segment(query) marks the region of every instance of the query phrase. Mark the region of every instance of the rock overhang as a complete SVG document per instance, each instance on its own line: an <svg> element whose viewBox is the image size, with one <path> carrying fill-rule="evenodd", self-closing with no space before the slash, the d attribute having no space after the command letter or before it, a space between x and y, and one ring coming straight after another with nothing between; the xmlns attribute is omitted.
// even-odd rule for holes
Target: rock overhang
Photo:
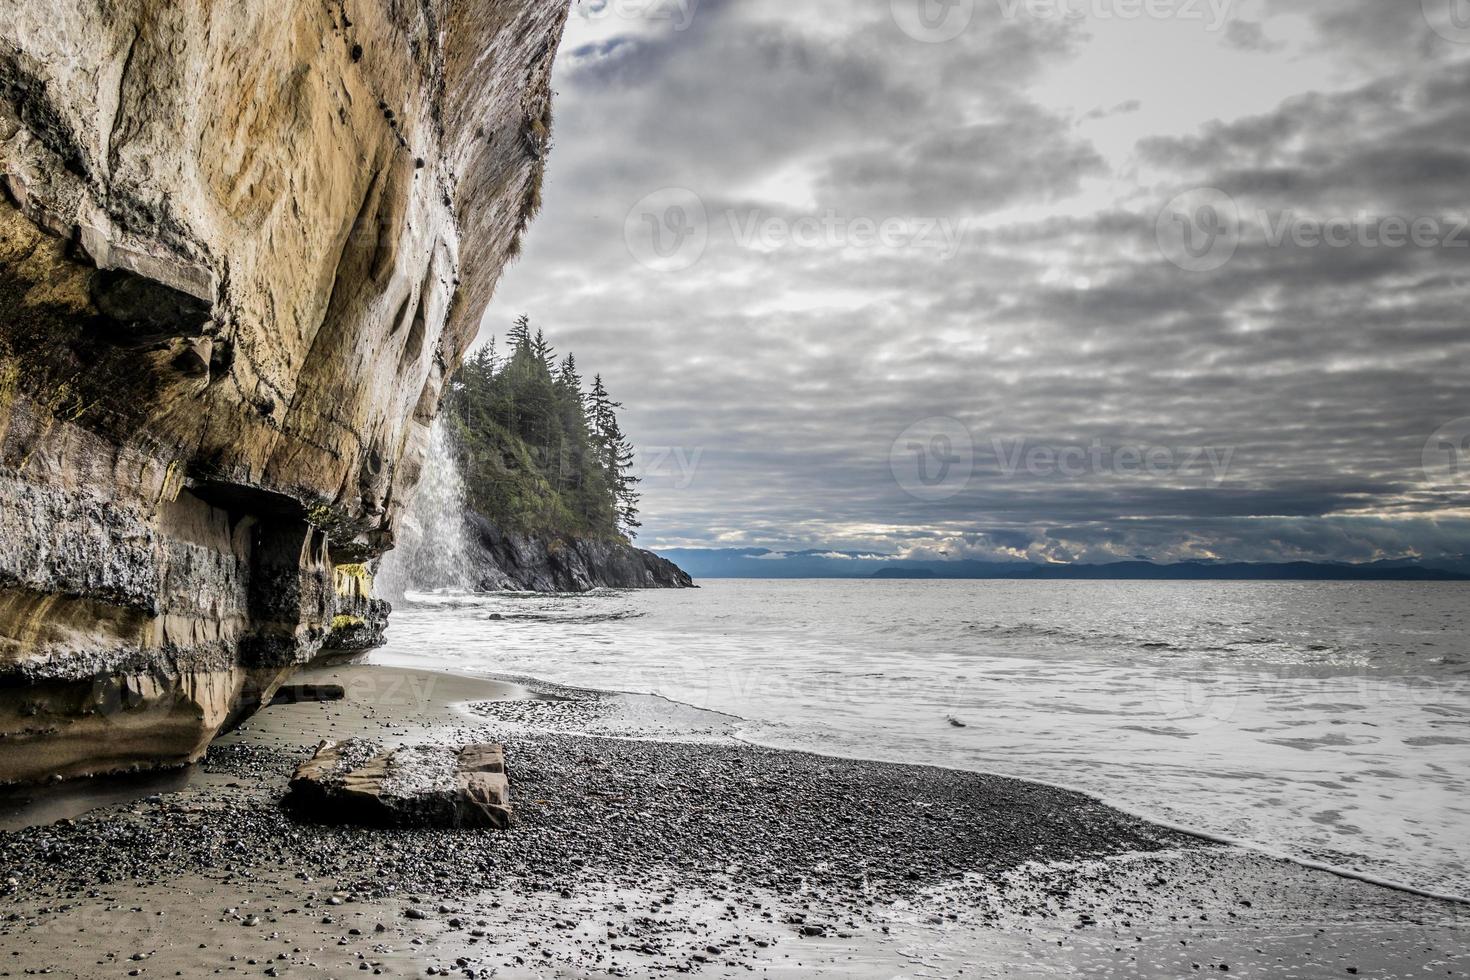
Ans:
<svg viewBox="0 0 1470 980"><path fill-rule="evenodd" d="M133 0L102 9L81 0L0 0L0 492L0 781L187 762L313 656L379 641L386 607L334 568L368 562L391 546L396 511L412 488L444 384L477 329L479 316L539 197L550 72L567 4L540 0L288 5L252 0L226 6Z"/></svg>

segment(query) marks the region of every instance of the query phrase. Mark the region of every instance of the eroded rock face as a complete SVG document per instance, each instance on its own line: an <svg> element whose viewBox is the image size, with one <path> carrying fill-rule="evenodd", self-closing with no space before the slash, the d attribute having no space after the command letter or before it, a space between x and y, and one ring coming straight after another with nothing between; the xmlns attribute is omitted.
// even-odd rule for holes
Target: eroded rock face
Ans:
<svg viewBox="0 0 1470 980"><path fill-rule="evenodd" d="M0 533L0 783L189 761L325 646L339 653L379 641L387 607L370 595L370 562L392 544L396 510L415 483L443 385L475 332L486 301L538 203L550 118L549 70L566 16L565 0L338 0L306 4L156 0L0 0Z"/></svg>
<svg viewBox="0 0 1470 980"><path fill-rule="evenodd" d="M468 520L477 587L484 591L585 592L600 588L629 589L678 589L695 587L692 578L673 562L623 541L506 533L473 513Z"/></svg>

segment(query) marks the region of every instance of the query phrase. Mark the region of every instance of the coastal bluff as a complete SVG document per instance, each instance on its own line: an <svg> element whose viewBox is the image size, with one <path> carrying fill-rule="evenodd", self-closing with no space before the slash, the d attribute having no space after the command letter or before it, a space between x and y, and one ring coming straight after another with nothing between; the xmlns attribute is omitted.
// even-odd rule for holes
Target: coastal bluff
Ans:
<svg viewBox="0 0 1470 980"><path fill-rule="evenodd" d="M569 7L564 0L330 0L326 3L0 0L0 784L187 764L319 654L376 643L388 606L372 595L369 565L394 544L400 510L416 483L445 385L475 334L493 288L538 207L551 126L550 72Z"/></svg>
<svg viewBox="0 0 1470 980"><path fill-rule="evenodd" d="M468 521L476 587L485 592L502 591L577 593L600 588L623 589L680 589L696 587L690 575L667 559L622 540L507 532L476 515L471 514Z"/></svg>

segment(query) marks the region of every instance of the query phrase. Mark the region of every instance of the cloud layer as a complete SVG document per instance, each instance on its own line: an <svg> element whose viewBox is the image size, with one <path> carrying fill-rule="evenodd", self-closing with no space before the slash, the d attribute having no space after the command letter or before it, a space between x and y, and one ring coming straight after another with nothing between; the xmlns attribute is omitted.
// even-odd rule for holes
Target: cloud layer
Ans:
<svg viewBox="0 0 1470 980"><path fill-rule="evenodd" d="M751 545L1060 560L1120 557L1371 558L1470 553L1470 336L1465 309L1470 273L1465 187L1470 185L1470 40L1414 3L1179 0L1169 17L1126 20L1122 0L850 4L764 0L612 0L578 7L557 71L558 119L544 212L485 320L488 335L525 311L627 403L626 428L644 450L646 544Z"/></svg>

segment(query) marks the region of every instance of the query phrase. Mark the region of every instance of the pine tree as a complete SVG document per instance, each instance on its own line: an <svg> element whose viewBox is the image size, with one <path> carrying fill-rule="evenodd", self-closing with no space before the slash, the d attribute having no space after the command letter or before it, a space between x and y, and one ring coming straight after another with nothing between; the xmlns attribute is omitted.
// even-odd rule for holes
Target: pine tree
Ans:
<svg viewBox="0 0 1470 980"><path fill-rule="evenodd" d="M558 377L558 382L565 390L576 393L579 402L582 398L582 379L576 367L575 355L569 352L560 365Z"/></svg>
<svg viewBox="0 0 1470 980"><path fill-rule="evenodd" d="M543 330L538 329L532 342L532 350L536 357L545 368L550 371L555 353L546 339Z"/></svg>
<svg viewBox="0 0 1470 980"><path fill-rule="evenodd" d="M641 495L636 488L641 480L633 474L636 457L631 443L623 434L615 411L623 407L621 403L614 402L608 394L600 374L595 377L590 402L592 434L607 481L613 492L618 529L631 539L642 524L636 519Z"/></svg>
<svg viewBox="0 0 1470 980"><path fill-rule="evenodd" d="M594 377L593 385L587 401L587 412L588 422L598 447L599 457L605 464L607 458L603 450L605 446L604 434L616 425L615 409L623 406L612 402L603 382L602 376L598 373Z"/></svg>
<svg viewBox="0 0 1470 980"><path fill-rule="evenodd" d="M531 343L529 316L523 315L517 318L507 336L507 342L513 357L523 349L529 347Z"/></svg>
<svg viewBox="0 0 1470 980"><path fill-rule="evenodd" d="M623 406L611 400L599 376L588 394L572 353L556 363L543 331L533 329L528 317L517 318L500 356L493 338L468 358L446 390L446 416L455 426L455 438L463 453L464 475L471 508L492 523L511 530L606 537L634 534L638 527L633 448L621 431L616 412Z"/></svg>
<svg viewBox="0 0 1470 980"><path fill-rule="evenodd" d="M642 493L636 489L641 479L633 474L636 459L633 447L629 440L624 439L617 444L616 458L616 469L617 473L614 490L617 503L618 527L629 540L635 539L642 524L637 518Z"/></svg>

